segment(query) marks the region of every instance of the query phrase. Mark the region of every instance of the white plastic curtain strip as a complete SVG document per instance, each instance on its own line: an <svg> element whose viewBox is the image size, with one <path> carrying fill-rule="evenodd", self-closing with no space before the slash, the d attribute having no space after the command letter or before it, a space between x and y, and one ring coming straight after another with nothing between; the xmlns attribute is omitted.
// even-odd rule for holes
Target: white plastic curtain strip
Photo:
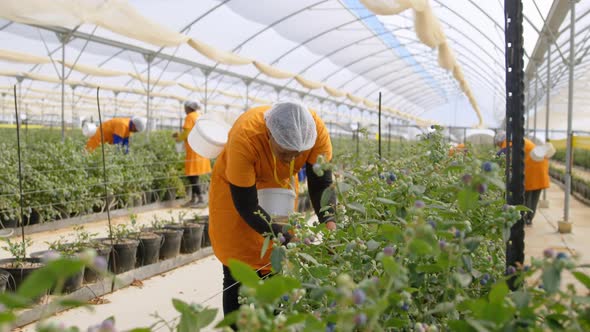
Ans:
<svg viewBox="0 0 590 332"><path fill-rule="evenodd" d="M416 35L421 42L431 48L438 48L438 65L448 71L452 72L460 87L467 97L478 118L478 123L475 127L484 127L483 119L476 101L468 84L465 79L453 52L448 43L440 22L433 12L429 0L359 0L363 5L372 12L377 15L396 15L408 9L414 10L414 24Z"/></svg>
<svg viewBox="0 0 590 332"><path fill-rule="evenodd" d="M1 0L0 5L0 17L16 22L46 26L58 26L70 29L83 24L93 24L124 36L162 47L176 46L186 43L201 54L217 62L228 65L246 65L253 64L260 72L273 78L286 79L295 78L300 85L308 89L318 89L325 87L324 83L309 80L297 75L231 52L218 49L201 41L193 39L181 33L176 32L152 21L143 16L125 0L56 0L52 1L42 0ZM399 0L404 10L411 7L416 9L424 0ZM333 97L339 98L345 95L334 89L324 90ZM80 70L94 71L97 76L100 71L88 68L81 68ZM363 98L353 96L355 103L361 102ZM407 118L408 114L401 113L399 115ZM351 101L351 95L347 95ZM166 85L165 82L159 85Z"/></svg>

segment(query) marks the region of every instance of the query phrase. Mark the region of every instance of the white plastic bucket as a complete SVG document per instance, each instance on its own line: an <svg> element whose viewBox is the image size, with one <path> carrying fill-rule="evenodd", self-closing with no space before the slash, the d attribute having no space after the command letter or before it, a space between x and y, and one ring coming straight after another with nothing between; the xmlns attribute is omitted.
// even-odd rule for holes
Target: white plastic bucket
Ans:
<svg viewBox="0 0 590 332"><path fill-rule="evenodd" d="M175 149L177 153L181 153L184 152L184 142L176 142L175 145Z"/></svg>
<svg viewBox="0 0 590 332"><path fill-rule="evenodd" d="M225 144L226 144L229 131L231 129L230 125L225 122L222 116L214 113L208 113L198 118L188 137L188 142L191 148L198 154L206 158L216 158L221 152Z"/></svg>
<svg viewBox="0 0 590 332"><path fill-rule="evenodd" d="M551 158L555 153L556 152L554 147L551 143L547 143L545 144L536 146L531 152L531 158L535 161L539 162L544 160L546 158Z"/></svg>
<svg viewBox="0 0 590 332"><path fill-rule="evenodd" d="M82 131L83 135L87 137L93 137L97 130L97 126L93 123L89 122L85 122L82 127Z"/></svg>
<svg viewBox="0 0 590 332"><path fill-rule="evenodd" d="M274 188L270 188L266 189L261 189L257 191L258 195L258 201L260 206L267 212L272 216L287 216L294 212L294 208L295 200L296 196L294 191L290 189Z"/></svg>

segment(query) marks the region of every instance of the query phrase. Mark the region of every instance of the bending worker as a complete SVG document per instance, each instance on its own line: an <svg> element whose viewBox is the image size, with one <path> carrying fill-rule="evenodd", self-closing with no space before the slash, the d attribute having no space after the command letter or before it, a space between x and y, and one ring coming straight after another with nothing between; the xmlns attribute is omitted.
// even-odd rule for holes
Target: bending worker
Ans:
<svg viewBox="0 0 590 332"><path fill-rule="evenodd" d="M298 170L305 166L310 197L315 211L321 223L331 230L336 228L333 208L325 212L320 212L320 202L323 191L332 184L332 172L327 170L322 176L315 175L312 166L321 154L328 161L332 156L332 148L329 134L324 124L316 114L303 105L295 102L280 102L270 106L257 107L247 111L238 118L229 133L227 143L215 163L211 180L209 208L209 233L214 253L223 265L223 307L225 315L238 309L238 286L230 287L236 283L229 271L228 262L232 258L248 264L262 276L270 272L270 248L261 259L261 250L264 240L263 234L270 233L277 235L282 232L282 226L275 223L268 225L272 217L258 205L257 189L270 188L289 188L289 182L294 180ZM291 238L290 233L283 233L286 244Z"/></svg>
<svg viewBox="0 0 590 332"><path fill-rule="evenodd" d="M104 131L104 143L115 144L125 148L125 153L128 153L129 149L129 140L131 133L144 131L147 125L147 121L144 117L134 116L130 118L114 118L103 123L101 127L97 128L96 133L91 137L89 139L86 145L86 150L93 151L101 144L101 132Z"/></svg>
<svg viewBox="0 0 590 332"><path fill-rule="evenodd" d="M549 188L550 184L549 171L549 162L547 158L542 161L534 161L531 156L531 151L535 148L535 144L530 140L524 137L525 147L524 171L525 183L525 195L524 202L525 206L531 210L525 213L523 218L526 224L527 225L531 225L536 212L537 207L542 190ZM507 144L506 141L506 133L503 131L499 131L494 140L496 145L501 149L497 154L505 153Z"/></svg>
<svg viewBox="0 0 590 332"><path fill-rule="evenodd" d="M190 183L192 198L188 203L196 207L200 207L204 205L204 201L201 187L199 181L200 176L211 173L211 167L210 160L199 155L192 149L188 143L188 135L193 128L199 115L197 111L201 108L198 103L193 101L185 101L184 106L186 116L183 127L182 133L174 133L173 136L178 143L184 141L184 145L186 153L185 160L185 174Z"/></svg>

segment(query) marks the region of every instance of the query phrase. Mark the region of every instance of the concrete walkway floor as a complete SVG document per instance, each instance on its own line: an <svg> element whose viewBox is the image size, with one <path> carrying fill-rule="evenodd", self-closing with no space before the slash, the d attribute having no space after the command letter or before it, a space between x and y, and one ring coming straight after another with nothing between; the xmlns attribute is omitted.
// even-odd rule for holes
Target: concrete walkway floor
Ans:
<svg viewBox="0 0 590 332"><path fill-rule="evenodd" d="M215 322L219 321L223 318L222 309L222 266L213 255L166 273L143 281L141 286L131 286L102 297L107 303L69 310L58 314L45 320L49 322L62 323L66 326L78 326L82 331L86 331L88 327L99 324L105 319L114 316L116 329L121 331L139 327L150 327L161 319L170 321L180 316L171 303L173 298L201 304L218 310ZM22 327L21 331L35 331L37 323ZM169 330L162 324L158 324L154 330L165 332ZM205 331L213 331L216 323L212 323Z"/></svg>
<svg viewBox="0 0 590 332"><path fill-rule="evenodd" d="M531 257L543 257L543 251L548 248L552 248L557 252L563 252L570 256L574 256L579 264L590 264L590 241L587 239L590 234L590 207L580 202L572 196L570 200L569 220L572 224L572 233L568 234L560 234L558 231L558 221L563 220L565 192L556 182L552 182L550 187L547 191L548 208L541 208L541 201L540 203L532 225L525 228L525 255L528 263ZM562 289L567 284L572 283L581 291L586 289L571 274L567 273L563 275L562 284ZM590 274L590 269L583 269L588 274Z"/></svg>

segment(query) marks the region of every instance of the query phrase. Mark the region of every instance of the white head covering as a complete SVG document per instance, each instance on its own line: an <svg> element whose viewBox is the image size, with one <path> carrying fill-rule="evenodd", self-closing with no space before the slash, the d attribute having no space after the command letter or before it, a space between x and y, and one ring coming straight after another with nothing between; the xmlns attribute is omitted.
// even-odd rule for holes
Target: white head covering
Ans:
<svg viewBox="0 0 590 332"><path fill-rule="evenodd" d="M502 130L501 130L497 132L494 138L494 142L496 145L500 144L506 140L506 132Z"/></svg>
<svg viewBox="0 0 590 332"><path fill-rule="evenodd" d="M190 100L188 100L184 102L184 106L193 110L197 110L200 109L200 104L199 106L198 102Z"/></svg>
<svg viewBox="0 0 590 332"><path fill-rule="evenodd" d="M137 116L133 116L131 119L131 120L135 127L138 132L141 132L145 130L147 126L147 119L143 117Z"/></svg>
<svg viewBox="0 0 590 332"><path fill-rule="evenodd" d="M264 114L266 125L274 139L283 149L300 152L311 149L315 144L317 133L316 125L313 117L310 111L303 104L293 101L287 101L285 102L278 102L273 105L271 109Z"/></svg>

